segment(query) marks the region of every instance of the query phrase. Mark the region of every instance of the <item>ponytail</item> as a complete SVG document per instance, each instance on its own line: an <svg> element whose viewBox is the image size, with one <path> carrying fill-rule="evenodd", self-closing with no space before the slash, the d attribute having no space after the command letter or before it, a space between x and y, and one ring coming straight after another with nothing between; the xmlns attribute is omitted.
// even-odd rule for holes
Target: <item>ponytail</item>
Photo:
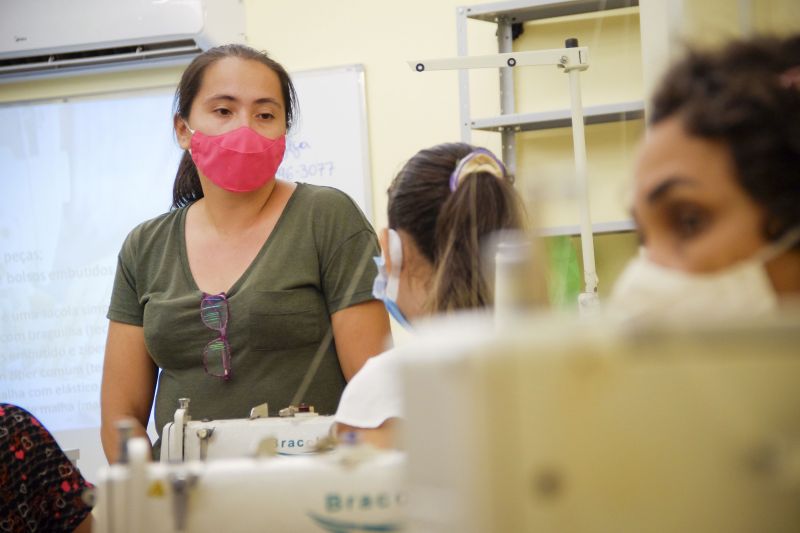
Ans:
<svg viewBox="0 0 800 533"><path fill-rule="evenodd" d="M494 232L505 229L517 229L522 227L523 212L521 203L503 164L490 151L463 143L444 143L420 151L405 164L393 181L388 191L388 220L390 228L403 231L412 237L417 248L434 269L426 309L433 313L491 305L493 292L484 275L481 263L481 244Z"/></svg>
<svg viewBox="0 0 800 533"><path fill-rule="evenodd" d="M443 205L438 219L435 233L436 255L433 280L427 307L430 312L446 312L461 309L485 307L493 305L493 288L484 271L481 251L487 237L500 230L522 228L522 208L521 203L504 168L501 175L482 164L456 178L458 185Z"/></svg>
<svg viewBox="0 0 800 533"><path fill-rule="evenodd" d="M173 199L172 208L180 208L186 206L203 197L203 193L197 169L187 149L183 154L177 171L173 189Z"/></svg>

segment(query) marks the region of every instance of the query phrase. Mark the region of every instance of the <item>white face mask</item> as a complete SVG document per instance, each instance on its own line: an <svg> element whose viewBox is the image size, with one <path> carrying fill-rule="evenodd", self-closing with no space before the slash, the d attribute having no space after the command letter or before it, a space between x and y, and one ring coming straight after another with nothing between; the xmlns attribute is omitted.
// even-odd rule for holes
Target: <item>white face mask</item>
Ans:
<svg viewBox="0 0 800 533"><path fill-rule="evenodd" d="M610 312L623 319L675 321L719 321L768 315L778 310L778 297L765 268L765 263L789 249L800 237L800 228L789 232L779 240L766 246L750 258L718 271L703 274L685 272L664 267L653 262L643 254L630 262L615 285L609 303Z"/></svg>

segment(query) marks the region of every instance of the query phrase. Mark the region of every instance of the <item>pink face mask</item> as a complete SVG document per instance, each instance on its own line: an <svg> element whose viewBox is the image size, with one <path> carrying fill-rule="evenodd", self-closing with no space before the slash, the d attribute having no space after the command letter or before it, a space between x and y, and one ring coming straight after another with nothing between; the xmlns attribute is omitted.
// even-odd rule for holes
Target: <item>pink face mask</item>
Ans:
<svg viewBox="0 0 800 533"><path fill-rule="evenodd" d="M219 135L209 136L191 129L187 126L192 135L190 153L197 168L216 185L231 192L249 192L258 189L274 178L285 152L285 134L276 139L268 139L246 126Z"/></svg>

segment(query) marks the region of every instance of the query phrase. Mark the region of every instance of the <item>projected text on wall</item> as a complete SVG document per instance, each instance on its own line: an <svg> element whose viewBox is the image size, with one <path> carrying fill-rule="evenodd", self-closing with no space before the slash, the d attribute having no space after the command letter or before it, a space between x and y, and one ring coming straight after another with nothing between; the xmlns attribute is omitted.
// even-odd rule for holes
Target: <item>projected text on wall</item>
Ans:
<svg viewBox="0 0 800 533"><path fill-rule="evenodd" d="M119 250L127 233L138 223L166 211L170 206L172 182L180 153L171 133L171 90L161 90L61 101L0 107L0 193L4 207L0 211L0 341L0 401L16 403L28 409L53 431L99 426L99 404L104 346L108 323L106 316Z"/></svg>

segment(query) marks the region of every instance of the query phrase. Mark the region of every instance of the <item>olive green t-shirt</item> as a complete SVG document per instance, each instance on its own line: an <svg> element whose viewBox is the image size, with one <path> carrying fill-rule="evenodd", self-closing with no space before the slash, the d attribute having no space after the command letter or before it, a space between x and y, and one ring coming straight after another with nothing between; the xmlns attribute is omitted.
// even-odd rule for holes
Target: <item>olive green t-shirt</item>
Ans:
<svg viewBox="0 0 800 533"><path fill-rule="evenodd" d="M343 308L372 299L372 286L377 270L371 258L379 254L376 236L368 221L349 197L333 188L298 183L274 229L253 262L226 293L229 309L227 336L231 350L232 379L226 381L206 374L201 358L206 344L220 334L200 321L200 302L203 294L194 281L187 259L184 230L187 207L176 209L138 226L129 234L120 251L108 319L143 327L146 347L160 370L155 400L155 421L159 436L165 423L171 421L180 397L191 398L189 412L194 419L246 418L253 406L268 401L270 416L290 404L317 350L331 327L330 316ZM302 402L311 404L322 414L334 414L345 383L334 342L329 342L321 363ZM153 450L159 454L160 438Z"/></svg>

